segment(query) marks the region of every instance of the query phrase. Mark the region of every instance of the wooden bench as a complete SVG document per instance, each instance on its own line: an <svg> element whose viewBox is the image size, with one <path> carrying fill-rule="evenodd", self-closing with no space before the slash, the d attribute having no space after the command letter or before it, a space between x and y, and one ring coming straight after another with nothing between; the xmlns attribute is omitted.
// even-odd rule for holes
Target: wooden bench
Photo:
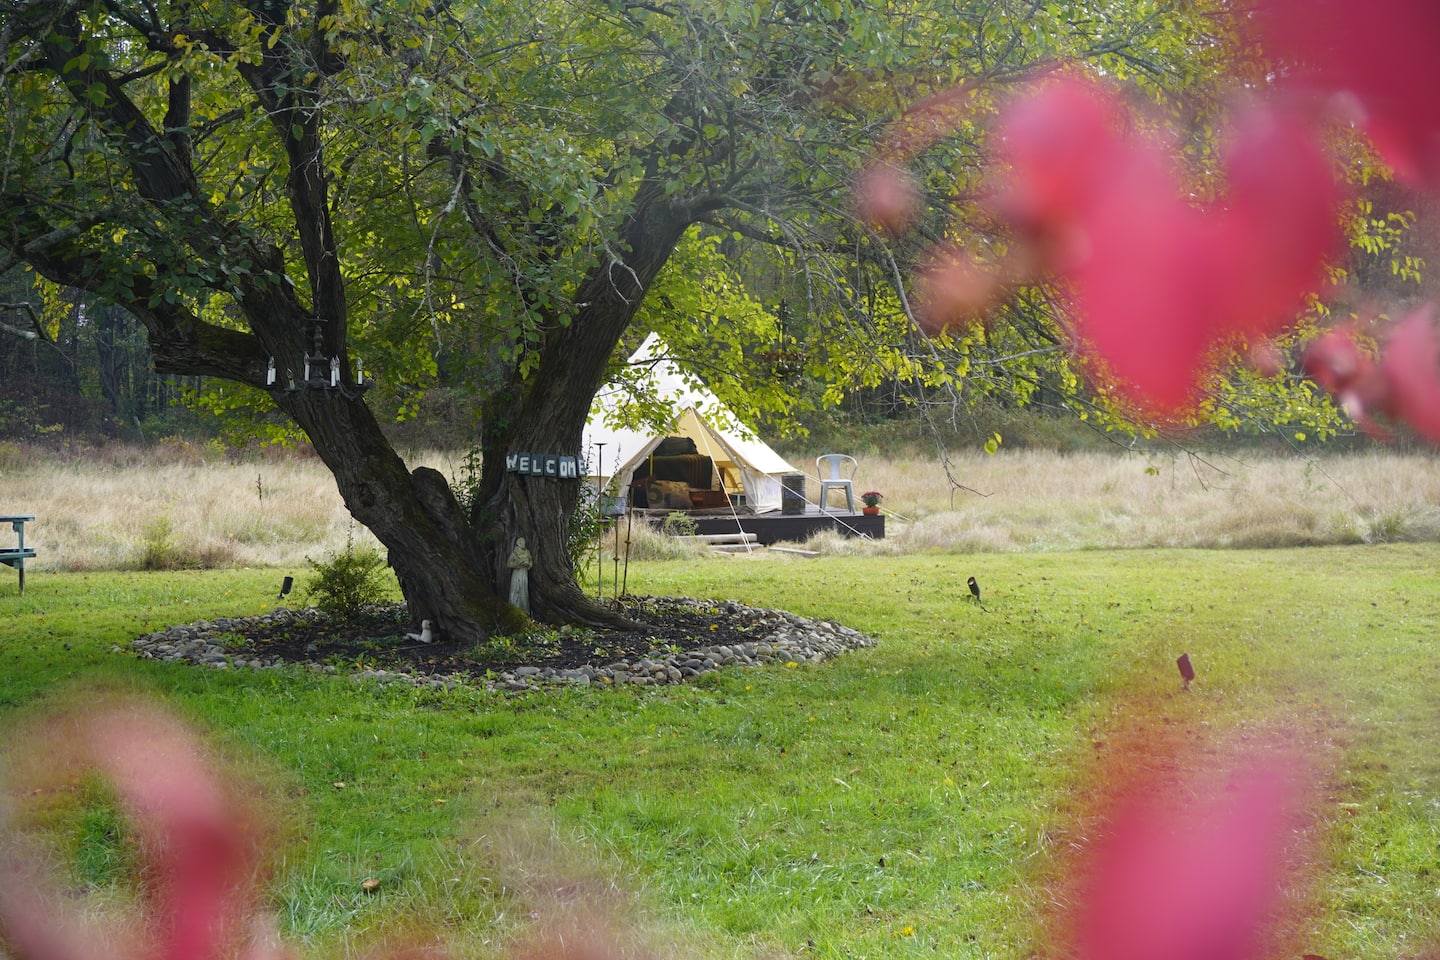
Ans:
<svg viewBox="0 0 1440 960"><path fill-rule="evenodd" d="M24 594L25 579L24 564L26 559L33 559L36 555L34 548L27 548L24 543L24 524L36 518L28 515L0 515L0 524L10 523L19 538L16 546L0 546L0 564L8 565L17 570L19 579L19 593Z"/></svg>

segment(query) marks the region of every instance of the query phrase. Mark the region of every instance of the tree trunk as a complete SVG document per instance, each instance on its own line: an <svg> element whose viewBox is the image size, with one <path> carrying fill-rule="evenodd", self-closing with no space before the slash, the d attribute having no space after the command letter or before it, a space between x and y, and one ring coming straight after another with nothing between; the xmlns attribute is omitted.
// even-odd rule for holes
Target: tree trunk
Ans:
<svg viewBox="0 0 1440 960"><path fill-rule="evenodd" d="M348 398L338 390L320 389L279 395L277 402L303 427L319 455L335 477L340 494L353 517L370 529L385 547L414 621L432 619L442 637L477 641L497 633L517 632L528 624L524 617L504 599L470 524L442 474L424 466L410 472L389 443L367 406L358 398Z"/></svg>
<svg viewBox="0 0 1440 960"><path fill-rule="evenodd" d="M571 519L577 505L579 480L562 480L509 474L501 487L503 500L494 509L495 521L491 526L497 537L487 545L496 577L508 581L509 573L507 559L516 539L524 536L534 561L528 577L531 614L537 620L556 624L625 625L629 621L583 592L577 580L568 544Z"/></svg>
<svg viewBox="0 0 1440 960"><path fill-rule="evenodd" d="M661 186L651 181L638 190L633 214L620 232L628 253L623 263L601 262L576 292L573 300L582 306L572 321L549 330L534 374L490 399L486 407L481 490L471 522L486 535L482 545L498 584L508 577L506 560L517 538L525 537L534 559L529 579L532 615L545 622L624 626L628 620L580 590L567 542L583 479L559 480L505 471L505 454L523 452L582 457L581 442L591 403L602 384L607 363L647 292L691 221L694 212L670 203Z"/></svg>
<svg viewBox="0 0 1440 960"><path fill-rule="evenodd" d="M98 378L101 395L108 408L108 417L115 422L127 422L131 411L127 401L126 380L123 374L120 344L124 329L124 314L119 308L107 305L95 309L96 329L94 340L97 356Z"/></svg>
<svg viewBox="0 0 1440 960"><path fill-rule="evenodd" d="M581 457L580 444L590 405L602 382L607 363L645 294L689 223L688 212L671 206L657 187L640 201L624 232L630 253L624 264L600 263L574 298L585 305L569 323L551 329L534 373L487 399L481 485L468 517L442 475L424 467L409 473L364 402L351 392L324 388L277 394L277 403L301 426L334 476L349 511L385 545L414 620L431 619L441 632L456 638L475 638L523 629L529 621L508 602L511 573L507 562L518 538L525 537L532 559L529 577L531 617L554 624L627 625L627 619L581 591L567 542L583 479L564 480L506 472L506 453L521 452ZM276 343L303 323L282 296L274 302L253 304L248 313L256 330ZM302 361L292 341L289 356L278 361L282 369L300 370Z"/></svg>

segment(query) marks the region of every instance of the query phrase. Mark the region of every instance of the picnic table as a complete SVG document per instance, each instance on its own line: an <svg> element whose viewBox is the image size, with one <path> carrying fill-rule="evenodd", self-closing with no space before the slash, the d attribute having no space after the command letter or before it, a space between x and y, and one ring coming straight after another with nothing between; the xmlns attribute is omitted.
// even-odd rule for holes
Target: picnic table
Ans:
<svg viewBox="0 0 1440 960"><path fill-rule="evenodd" d="M24 594L25 577L24 568L25 559L33 559L36 555L34 548L26 548L24 541L24 529L25 523L33 521L35 516L25 515L0 515L0 526L9 522L17 535L18 543L14 546L0 546L0 564L8 565L17 570L19 579L19 593Z"/></svg>

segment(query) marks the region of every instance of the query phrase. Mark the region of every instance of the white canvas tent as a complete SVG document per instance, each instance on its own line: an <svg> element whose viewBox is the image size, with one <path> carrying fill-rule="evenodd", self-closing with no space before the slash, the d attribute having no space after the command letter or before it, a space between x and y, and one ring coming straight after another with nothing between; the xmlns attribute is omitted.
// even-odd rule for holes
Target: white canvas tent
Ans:
<svg viewBox="0 0 1440 960"><path fill-rule="evenodd" d="M653 332L630 358L633 365L653 361L648 371L654 393L668 404L674 416L667 432L644 425L638 428L621 425L623 409L630 394L622 388L606 388L594 399L584 435L582 450L589 461L590 480L613 486L624 493L637 469L666 436L691 438L699 454L712 458L718 475L715 485L730 494L744 494L746 505L756 512L769 512L781 509L781 475L799 473L730 412L702 383L684 374L666 355L668 350Z"/></svg>

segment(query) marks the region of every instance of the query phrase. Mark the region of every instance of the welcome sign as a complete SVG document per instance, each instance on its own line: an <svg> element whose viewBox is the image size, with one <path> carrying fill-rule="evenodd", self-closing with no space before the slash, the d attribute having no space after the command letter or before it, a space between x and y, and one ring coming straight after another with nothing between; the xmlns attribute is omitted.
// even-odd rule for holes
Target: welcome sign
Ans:
<svg viewBox="0 0 1440 960"><path fill-rule="evenodd" d="M566 456L520 452L506 453L506 470L524 475L544 477L556 479L578 479L578 458L571 456Z"/></svg>

